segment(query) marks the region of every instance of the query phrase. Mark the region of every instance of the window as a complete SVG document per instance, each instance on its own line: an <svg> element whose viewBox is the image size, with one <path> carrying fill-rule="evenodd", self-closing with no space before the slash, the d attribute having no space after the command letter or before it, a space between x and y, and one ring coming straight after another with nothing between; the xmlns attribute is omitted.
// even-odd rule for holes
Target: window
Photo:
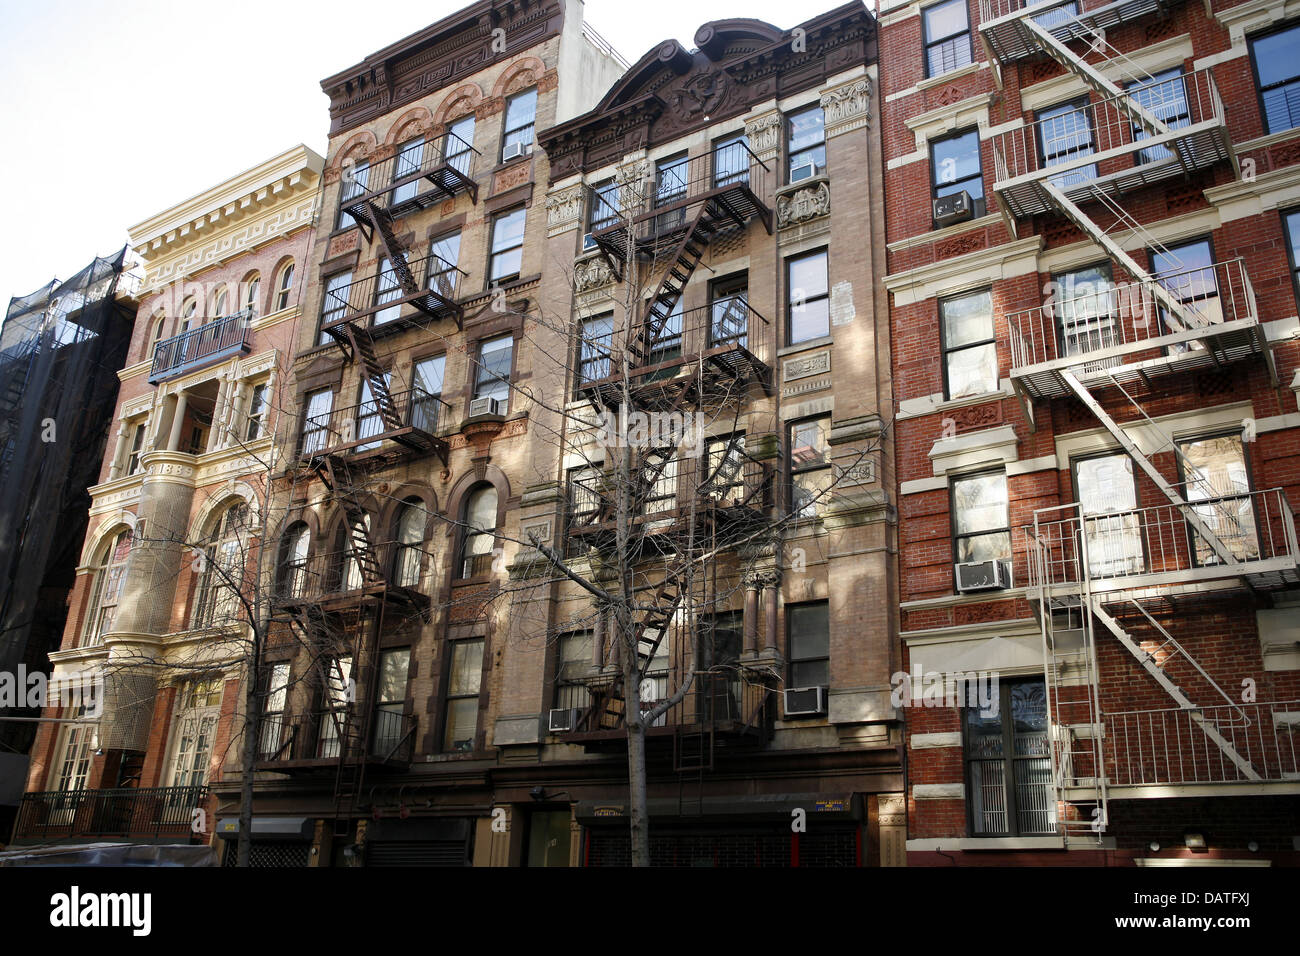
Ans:
<svg viewBox="0 0 1300 956"><path fill-rule="evenodd" d="M1011 552L1008 495L1005 473L1000 471L953 479L951 487L955 561L961 563L1011 559Z"/></svg>
<svg viewBox="0 0 1300 956"><path fill-rule="evenodd" d="M827 252L823 250L787 260L788 328L787 344L795 344L829 335L829 293Z"/></svg>
<svg viewBox="0 0 1300 956"><path fill-rule="evenodd" d="M444 720L443 751L448 752L473 752L476 734L484 645L484 639L452 641L450 647Z"/></svg>
<svg viewBox="0 0 1300 956"><path fill-rule="evenodd" d="M524 154L531 153L534 136L534 127L537 103L537 92L535 88L515 95L507 100L503 144L502 162L511 157L513 147L522 147Z"/></svg>
<svg viewBox="0 0 1300 956"><path fill-rule="evenodd" d="M745 441L744 434L708 439L705 450L703 482L700 491L702 495L724 507L739 505L745 497Z"/></svg>
<svg viewBox="0 0 1300 956"><path fill-rule="evenodd" d="M652 340L647 365L651 366L675 362L682 357L683 315L681 298L677 297L670 311ZM672 378L676 373L676 368L668 367L643 381L653 381L659 378Z"/></svg>
<svg viewBox="0 0 1300 956"><path fill-rule="evenodd" d="M146 422L140 422L134 425L131 444L126 465L126 476L136 475L141 469L140 459L147 430Z"/></svg>
<svg viewBox="0 0 1300 956"><path fill-rule="evenodd" d="M581 466L567 470L568 503L568 518L571 526L582 526L597 519L602 503L602 472L600 468L592 466ZM565 540L566 552L569 556L585 553L587 545L573 535L568 535Z"/></svg>
<svg viewBox="0 0 1300 956"><path fill-rule="evenodd" d="M228 314L228 289L224 284L216 290L213 296L211 310L208 317L209 321L224 317Z"/></svg>
<svg viewBox="0 0 1300 956"><path fill-rule="evenodd" d="M267 434L267 418L269 410L269 384L264 382L254 384L251 388L247 413L247 421L245 435L245 441L250 442L255 441Z"/></svg>
<svg viewBox="0 0 1300 956"><path fill-rule="evenodd" d="M408 499L403 504L399 513L396 529L396 548L394 572L394 581L398 587L416 588L420 581L426 518L424 506L418 499Z"/></svg>
<svg viewBox="0 0 1300 956"><path fill-rule="evenodd" d="M260 284L260 274L254 273L246 279L244 285L245 292L243 310L249 312L251 317L256 317L259 310Z"/></svg>
<svg viewBox="0 0 1300 956"><path fill-rule="evenodd" d="M1111 278L1111 267L1108 262L1052 276L1054 290L1052 307L1058 326L1058 356L1063 357L1075 356L1117 345L1120 341L1116 321L1118 292ZM1089 369L1117 363L1118 358L1088 365Z"/></svg>
<svg viewBox="0 0 1300 956"><path fill-rule="evenodd" d="M1109 454L1078 460L1073 463L1075 489L1085 528L1089 574L1095 578L1141 573L1146 569L1137 499L1137 492L1132 460L1125 454Z"/></svg>
<svg viewBox="0 0 1300 956"><path fill-rule="evenodd" d="M964 708L965 745L971 832L978 836L1019 836L1057 833L1057 825L1049 746L1046 690L1043 680L1001 681L996 711L991 715L977 707Z"/></svg>
<svg viewBox="0 0 1300 956"><path fill-rule="evenodd" d="M643 512L647 517L673 511L676 507L679 459L672 457L674 451L662 452L650 452L642 461L639 482L640 486L645 489L643 496L644 505ZM662 527L661 523L650 527Z"/></svg>
<svg viewBox="0 0 1300 956"><path fill-rule="evenodd" d="M395 752L402 744L406 734L405 707L410 657L410 648L401 648L381 651L375 715L374 750L377 757L386 758Z"/></svg>
<svg viewBox="0 0 1300 956"><path fill-rule="evenodd" d="M412 401L412 426L431 434L437 430L440 420L439 416L441 405L446 355L440 355L415 361L413 368L413 384L416 391Z"/></svg>
<svg viewBox="0 0 1300 956"><path fill-rule="evenodd" d="M311 391L306 394L304 403L305 407L302 435L302 452L304 456L318 453L328 446L332 411L333 392L327 388Z"/></svg>
<svg viewBox="0 0 1300 956"><path fill-rule="evenodd" d="M288 262L281 268L277 285L275 310L279 311L289 307L295 268L293 262Z"/></svg>
<svg viewBox="0 0 1300 956"><path fill-rule="evenodd" d="M417 137L400 144L394 159L393 181L395 182L417 173L422 169L425 146L424 137ZM391 204L394 207L412 200L417 196L421 180L417 178L398 187L392 191Z"/></svg>
<svg viewBox="0 0 1300 956"><path fill-rule="evenodd" d="M300 522L291 527L285 536L281 578L281 589L285 596L292 598L303 597L307 592L307 576L310 533L307 525Z"/></svg>
<svg viewBox="0 0 1300 956"><path fill-rule="evenodd" d="M170 780L173 787L204 787L207 782L213 744L223 693L223 684L220 678L185 681L178 690L178 709L174 723Z"/></svg>
<svg viewBox="0 0 1300 956"><path fill-rule="evenodd" d="M748 289L748 279L747 272L714 280L710 285L710 321L709 342L710 348L735 345L745 349L748 344L748 334L749 310L747 301Z"/></svg>
<svg viewBox="0 0 1300 956"><path fill-rule="evenodd" d="M155 317L150 338L148 355L151 359L156 351L157 346L164 338L165 332L166 314L160 312Z"/></svg>
<svg viewBox="0 0 1300 956"><path fill-rule="evenodd" d="M1251 39L1251 48L1266 133L1274 133L1300 126L1300 58L1295 54L1300 45L1300 24L1293 24L1273 33Z"/></svg>
<svg viewBox="0 0 1300 956"><path fill-rule="evenodd" d="M990 290L982 290L941 301L939 306L942 342L944 353L944 377L945 395L948 400L995 392L998 388L998 360Z"/></svg>
<svg viewBox="0 0 1300 956"><path fill-rule="evenodd" d="M985 215L986 206L982 175L979 132L975 129L931 142L932 195L934 199L963 192L969 193L973 217Z"/></svg>
<svg viewBox="0 0 1300 956"><path fill-rule="evenodd" d="M498 513L498 496L496 488L489 484L481 484L469 494L464 508L461 578L465 579L489 574L492 568Z"/></svg>
<svg viewBox="0 0 1300 956"><path fill-rule="evenodd" d="M91 746L96 727L92 723L76 724L68 723L62 729L62 740L59 749L59 758L55 764L54 785L53 789L59 791L73 791L85 789L91 761ZM68 807L62 809L70 814L76 808ZM82 712L67 715L73 717L80 717L84 715Z"/></svg>
<svg viewBox="0 0 1300 956"><path fill-rule="evenodd" d="M702 616L700 620L698 660L703 673L697 676L701 695L700 716L707 720L736 720L752 716L742 712L744 689L738 666L743 643L743 614L739 611L724 611Z"/></svg>
<svg viewBox="0 0 1300 956"><path fill-rule="evenodd" d="M972 47L969 30L966 0L949 0L923 9L923 15L926 68L926 77L935 77L970 64L972 60Z"/></svg>
<svg viewBox="0 0 1300 956"><path fill-rule="evenodd" d="M271 665L265 675L263 687L263 707L259 737L259 758L264 761L277 759L285 742L287 725L286 714L290 667L289 662L278 662Z"/></svg>
<svg viewBox="0 0 1300 956"><path fill-rule="evenodd" d="M611 369L611 349L613 329L613 318L612 313L583 320L580 324L580 340L578 346L578 380L580 385L609 377Z"/></svg>
<svg viewBox="0 0 1300 956"><path fill-rule="evenodd" d="M669 642L659 629L647 627L643 634L643 641L656 641L654 653L646 668L646 672L640 686L640 710L644 714L669 696L668 687L670 665ZM665 712L648 725L657 727L666 726L668 716Z"/></svg>
<svg viewBox="0 0 1300 956"><path fill-rule="evenodd" d="M383 306L402 297L403 291L397 274L390 260L386 256L379 259L379 270L375 285L374 306ZM374 314L370 324L377 326L398 319L401 312L401 304L378 309Z"/></svg>
<svg viewBox="0 0 1300 956"><path fill-rule="evenodd" d="M618 183L612 178L595 184L591 189L588 216L588 232L594 232L610 227L618 221L620 192Z"/></svg>
<svg viewBox="0 0 1300 956"><path fill-rule="evenodd" d="M713 147L713 184L716 189L736 184L747 184L749 180L749 152L744 134L739 134L716 141Z"/></svg>
<svg viewBox="0 0 1300 956"><path fill-rule="evenodd" d="M1176 68L1155 74L1148 81L1129 84L1128 90L1133 100L1172 130L1189 125L1191 119L1185 83L1180 69ZM1167 146L1157 145L1140 151L1138 164L1152 163L1173 158L1175 153ZM1147 130L1134 122L1132 129L1134 141L1140 141L1148 137Z"/></svg>
<svg viewBox="0 0 1300 956"><path fill-rule="evenodd" d="M450 124L445 140L444 157L446 163L464 176L469 176L472 168L473 144L475 121L475 115L471 114L457 120Z"/></svg>
<svg viewBox="0 0 1300 956"><path fill-rule="evenodd" d="M1217 539L1217 546L1198 530L1189 526L1189 535L1194 543L1193 559L1198 567L1224 563L1226 554L1236 561L1256 560L1261 556L1254 512L1250 478L1240 433L1223 435L1178 441L1180 471L1185 484L1185 497L1202 526Z"/></svg>
<svg viewBox="0 0 1300 956"><path fill-rule="evenodd" d="M824 173L826 169L825 134L825 112L819 104L793 113L787 119L788 182L793 182Z"/></svg>
<svg viewBox="0 0 1300 956"><path fill-rule="evenodd" d="M586 706L589 698L585 684L580 681L590 671L593 654L593 635L591 631L579 631L560 635L557 647L554 707L561 709L581 709Z"/></svg>
<svg viewBox="0 0 1300 956"><path fill-rule="evenodd" d="M1300 303L1300 210L1294 210L1283 213L1282 217L1287 239L1287 246L1295 296L1297 303Z"/></svg>
<svg viewBox="0 0 1300 956"><path fill-rule="evenodd" d="M521 271L526 209L522 207L497 216L493 221L489 278L489 284L492 285L518 278Z"/></svg>
<svg viewBox="0 0 1300 956"><path fill-rule="evenodd" d="M346 655L327 659L324 663L325 680L321 692L321 711L318 724L317 757L330 759L340 757L341 749L340 740L349 717L349 706L355 699L352 656Z"/></svg>
<svg viewBox="0 0 1300 956"><path fill-rule="evenodd" d="M340 205L336 229L341 229L356 224L351 216L346 215L345 208L368 191L369 162L361 162L352 165L344 163L342 171L342 182L340 196Z"/></svg>
<svg viewBox="0 0 1300 956"><path fill-rule="evenodd" d="M788 636L789 674L787 686L792 688L829 687L829 607L826 601L804 604L785 605Z"/></svg>
<svg viewBox="0 0 1300 956"><path fill-rule="evenodd" d="M82 645L86 647L98 645L106 634L111 633L122 592L126 569L132 546L133 532L128 528L118 532L104 550L92 584L93 596L87 617L87 623Z"/></svg>
<svg viewBox="0 0 1300 956"><path fill-rule="evenodd" d="M1151 270L1160 284L1174 299L1182 304L1184 313L1195 327L1223 323L1223 307L1217 286L1212 246L1208 240L1197 240L1151 252ZM1163 331L1170 332L1175 331L1171 319L1180 326L1184 325L1183 319L1171 317L1167 309L1160 307L1159 314ZM1198 342L1186 342L1167 347L1170 354L1182 353L1202 347Z"/></svg>
<svg viewBox="0 0 1300 956"><path fill-rule="evenodd" d="M686 197L688 188L689 158L685 153L658 161L656 165L656 184L655 207L659 208L668 206L678 202ZM681 207L659 215L655 219L655 228L657 232L668 232L683 226L686 220L686 208Z"/></svg>
<svg viewBox="0 0 1300 956"><path fill-rule="evenodd" d="M478 363L475 375L474 398L494 398L500 405L501 413L505 413L509 403L510 393L509 385L513 360L513 336L507 335L483 341L480 346Z"/></svg>
<svg viewBox="0 0 1300 956"><path fill-rule="evenodd" d="M352 271L346 271L332 275L326 279L322 305L321 326L318 345L328 344L333 340L325 330L329 326L343 319L348 311L348 301L352 283Z"/></svg>
<svg viewBox="0 0 1300 956"><path fill-rule="evenodd" d="M245 575L247 536L250 512L246 503L239 501L226 509L222 514L202 551L201 574L193 624L196 628L222 625L236 621L242 606L240 597Z"/></svg>
<svg viewBox="0 0 1300 956"><path fill-rule="evenodd" d="M432 242L430 251L433 258L429 262L427 287L436 292L445 300L452 300L456 297L459 275L457 264L459 260L460 232L456 231L439 237Z"/></svg>
<svg viewBox="0 0 1300 956"><path fill-rule="evenodd" d="M1039 144L1043 166L1048 167L1064 164L1093 154L1094 146L1087 97L1040 111L1037 117ZM1094 162L1054 177L1049 181L1058 188L1068 190L1097 176L1097 167Z"/></svg>
<svg viewBox="0 0 1300 956"><path fill-rule="evenodd" d="M791 480L791 513L802 518L817 518L827 505L825 492L829 489L832 479L829 448L830 416L824 416L792 423L789 427L789 437Z"/></svg>
<svg viewBox="0 0 1300 956"><path fill-rule="evenodd" d="M367 583L367 574L373 567L365 558L369 555L371 538L371 516L367 513L355 520L350 519L339 527L338 536L338 552L342 559L342 565L339 577L339 590L344 593L359 590Z"/></svg>

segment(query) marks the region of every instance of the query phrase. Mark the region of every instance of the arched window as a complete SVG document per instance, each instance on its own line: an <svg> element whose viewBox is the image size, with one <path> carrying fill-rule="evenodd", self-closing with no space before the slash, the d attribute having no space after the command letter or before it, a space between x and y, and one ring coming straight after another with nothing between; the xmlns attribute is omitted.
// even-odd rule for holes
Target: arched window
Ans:
<svg viewBox="0 0 1300 956"><path fill-rule="evenodd" d="M207 317L210 321L226 316L228 313L228 288L225 284L221 284L213 294L211 311Z"/></svg>
<svg viewBox="0 0 1300 956"><path fill-rule="evenodd" d="M160 310L155 313L152 321L148 351L148 357L152 357L156 346L164 338L165 332L166 315L164 311Z"/></svg>
<svg viewBox="0 0 1300 956"><path fill-rule="evenodd" d="M285 534L281 578L281 591L286 597L297 598L305 596L307 592L307 578L310 535L309 528L305 523L299 522L291 527Z"/></svg>
<svg viewBox="0 0 1300 956"><path fill-rule="evenodd" d="M244 279L244 293L242 310L248 312L251 317L256 317L259 310L260 282L260 273L254 272Z"/></svg>
<svg viewBox="0 0 1300 956"><path fill-rule="evenodd" d="M189 330L191 324L197 313L198 307L197 299L191 298L183 306L181 316L176 332L177 335L183 334Z"/></svg>
<svg viewBox="0 0 1300 956"><path fill-rule="evenodd" d="M359 590L366 584L366 571L372 569L373 557L364 554L369 549L371 522L370 514L366 514L363 518L340 525L337 538L336 558L339 562L337 570L339 584L338 589L343 592Z"/></svg>
<svg viewBox="0 0 1300 956"><path fill-rule="evenodd" d="M417 587L420 581L421 565L426 517L423 505L418 499L409 499L403 503L398 515L396 527L396 551L394 573L394 583L400 587Z"/></svg>
<svg viewBox="0 0 1300 956"><path fill-rule="evenodd" d="M115 534L110 542L102 551L94 573L93 595L87 616L82 646L95 646L101 642L105 634L111 632L121 596L126 568L132 544L133 533L130 528L125 528Z"/></svg>
<svg viewBox="0 0 1300 956"><path fill-rule="evenodd" d="M489 573L491 569L493 548L495 540L498 503L498 495L494 486L483 484L476 487L469 495L464 509L462 559L462 578L469 578Z"/></svg>
<svg viewBox="0 0 1300 956"><path fill-rule="evenodd" d="M198 570L200 577L193 627L210 627L238 621L247 560L246 549L248 540L249 510L246 502L239 501L224 510L202 549Z"/></svg>
<svg viewBox="0 0 1300 956"><path fill-rule="evenodd" d="M281 267L276 284L275 312L289 307L294 277L294 263L290 260Z"/></svg>

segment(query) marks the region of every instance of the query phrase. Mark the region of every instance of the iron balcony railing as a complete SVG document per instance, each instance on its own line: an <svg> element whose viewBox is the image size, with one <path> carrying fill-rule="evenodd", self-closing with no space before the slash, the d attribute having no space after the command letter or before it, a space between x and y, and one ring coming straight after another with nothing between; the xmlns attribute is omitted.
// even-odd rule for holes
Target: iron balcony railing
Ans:
<svg viewBox="0 0 1300 956"><path fill-rule="evenodd" d="M423 141L400 147L394 155L357 170L346 172L340 192L340 208L346 211L362 202L369 201L395 216L445 198L450 198L460 191L476 192L473 176L478 151L455 134L449 132L435 142Z"/></svg>
<svg viewBox="0 0 1300 956"><path fill-rule="evenodd" d="M1144 587L1202 579L1244 576L1271 585L1295 583L1300 556L1294 514L1282 488L1226 495L1212 495L1201 485L1176 486L1188 502L1084 516L1078 504L1044 510L1024 532L1024 548L1030 592L1078 593L1086 582L1093 591Z"/></svg>
<svg viewBox="0 0 1300 956"><path fill-rule="evenodd" d="M327 328L343 323L369 319L364 324L375 334L391 323L396 327L405 306L411 304L433 319L455 314L461 281L468 274L435 254L430 254L419 259L410 260L408 266L418 291L412 293L403 287L397 271L390 262L370 274L341 285L326 288L322 305L322 327Z"/></svg>
<svg viewBox="0 0 1300 956"><path fill-rule="evenodd" d="M206 785L152 788L89 789L24 793L21 799L14 835L16 841L61 840L97 837L111 837L132 839L187 838L191 836L195 809L202 808L209 794Z"/></svg>
<svg viewBox="0 0 1300 956"><path fill-rule="evenodd" d="M374 714L369 746L365 750L364 757L382 762L408 763L411 759L416 738L417 716L392 709L385 709L386 705L380 705ZM337 710L322 710L309 717L316 730L314 758L336 760L344 754L339 731L345 726L346 712ZM349 753L348 757L358 757L359 753ZM358 720L354 713L350 719Z"/></svg>
<svg viewBox="0 0 1300 956"><path fill-rule="evenodd" d="M426 436L435 436L440 424L449 421L449 406L438 397L418 388L391 393L392 415L386 415L380 402L376 399L333 409L327 413L305 418L301 437L299 457L304 460L320 455L341 453L358 454L381 447L384 440L406 430Z"/></svg>
<svg viewBox="0 0 1300 956"><path fill-rule="evenodd" d="M686 696L653 721L650 728L695 728L711 726L723 732L764 734L769 731L775 713L773 688L764 683L746 678L738 671L696 674ZM606 690L595 693L595 701L582 714L571 733L580 735L624 734L623 710L607 707L606 695L615 692ZM645 715L667 699L671 677L665 672L650 672L642 679L640 709Z"/></svg>
<svg viewBox="0 0 1300 956"><path fill-rule="evenodd" d="M400 588L413 589L419 587L425 550L420 542L385 541L373 543L370 556L361 555L352 548L316 552L306 562L290 564L284 568L281 580L281 603L296 604L349 594L380 584ZM379 579L375 577L374 568L377 563L380 570Z"/></svg>
<svg viewBox="0 0 1300 956"><path fill-rule="evenodd" d="M1228 704L1188 709L1139 710L1104 714L1104 758L1110 787L1209 784L1257 781L1300 781L1300 700ZM1232 751L1254 771L1254 776L1230 756L1203 728L1214 730L1230 745Z"/></svg>
<svg viewBox="0 0 1300 956"><path fill-rule="evenodd" d="M1096 98L1068 112L1055 112L1019 127L1003 130L992 137L996 189L1016 216L1033 215L1048 208L1036 185L1046 181L1073 199L1087 199L1100 180L1120 178L1119 185L1130 187L1223 161L1228 155L1224 138L1225 110L1209 67L1165 79L1132 84L1121 95ZM1134 111L1139 108L1169 129L1157 138L1141 126Z"/></svg>
<svg viewBox="0 0 1300 956"><path fill-rule="evenodd" d="M1121 357L1149 350L1152 358L1165 354L1172 356L1198 348L1197 340L1215 335L1226 323L1257 322L1256 300L1242 257L1227 261L1162 273L1148 280L1106 285L1088 293L1064 298L1050 298L1040 307L1007 313L1013 372L1049 362L1068 359L1067 364L1079 364L1080 357L1104 352L1109 364L1120 365ZM1185 316L1171 315L1156 299L1157 284L1184 306Z"/></svg>
<svg viewBox="0 0 1300 956"><path fill-rule="evenodd" d="M246 310L213 321L157 343L154 348L149 380L150 384L156 384L228 357L248 351L250 344L252 310Z"/></svg>

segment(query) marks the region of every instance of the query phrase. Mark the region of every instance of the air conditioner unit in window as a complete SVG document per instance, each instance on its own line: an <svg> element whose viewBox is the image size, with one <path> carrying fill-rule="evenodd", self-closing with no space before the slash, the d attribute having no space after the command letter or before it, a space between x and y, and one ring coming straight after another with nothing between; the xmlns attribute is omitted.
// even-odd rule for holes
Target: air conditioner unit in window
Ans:
<svg viewBox="0 0 1300 956"><path fill-rule="evenodd" d="M502 407L502 403L499 399L488 397L475 398L470 402L468 415L472 418L482 415L498 415L503 414Z"/></svg>
<svg viewBox="0 0 1300 956"><path fill-rule="evenodd" d="M785 688L784 693L783 710L786 718L824 715L827 709L826 704L826 694L827 688L823 686L801 688Z"/></svg>
<svg viewBox="0 0 1300 956"><path fill-rule="evenodd" d="M595 249L597 246L591 232L584 233L582 244L582 250L585 252Z"/></svg>
<svg viewBox="0 0 1300 956"><path fill-rule="evenodd" d="M958 592L962 593L1006 589L1011 586L1010 562L1006 560L989 560L991 561L959 563L955 565Z"/></svg>
<svg viewBox="0 0 1300 956"><path fill-rule="evenodd" d="M973 211L973 205L970 195L967 191L963 190L958 192L939 197L933 200L933 220L941 227L970 219Z"/></svg>
<svg viewBox="0 0 1300 956"><path fill-rule="evenodd" d="M570 732L576 727L579 711L571 708L558 708L549 710L548 719L548 732L552 734Z"/></svg>
<svg viewBox="0 0 1300 956"><path fill-rule="evenodd" d="M812 162L807 162L791 168L790 173L789 182L793 183L811 178L816 175L816 165Z"/></svg>
<svg viewBox="0 0 1300 956"><path fill-rule="evenodd" d="M517 142L506 145L503 151L503 162L508 161L522 157L528 154L528 149L527 145L521 142Z"/></svg>

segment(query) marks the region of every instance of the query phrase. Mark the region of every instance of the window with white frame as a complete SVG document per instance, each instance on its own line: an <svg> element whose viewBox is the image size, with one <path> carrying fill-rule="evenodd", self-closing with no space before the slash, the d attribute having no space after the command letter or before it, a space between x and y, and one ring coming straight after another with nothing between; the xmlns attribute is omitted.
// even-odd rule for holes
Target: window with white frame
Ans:
<svg viewBox="0 0 1300 956"><path fill-rule="evenodd" d="M502 162L514 157L520 149L524 155L532 152L537 104L537 89L533 88L510 97L507 101L505 112L505 127L503 135Z"/></svg>
<svg viewBox="0 0 1300 956"><path fill-rule="evenodd" d="M102 549L92 585L92 598L88 611L82 646L97 646L106 634L111 632L118 609L133 541L133 530L125 527L115 534L108 544Z"/></svg>
<svg viewBox="0 0 1300 956"><path fill-rule="evenodd" d="M188 680L178 687L176 715L173 722L169 780L172 787L199 788L207 784L224 687L222 678L217 677Z"/></svg>

